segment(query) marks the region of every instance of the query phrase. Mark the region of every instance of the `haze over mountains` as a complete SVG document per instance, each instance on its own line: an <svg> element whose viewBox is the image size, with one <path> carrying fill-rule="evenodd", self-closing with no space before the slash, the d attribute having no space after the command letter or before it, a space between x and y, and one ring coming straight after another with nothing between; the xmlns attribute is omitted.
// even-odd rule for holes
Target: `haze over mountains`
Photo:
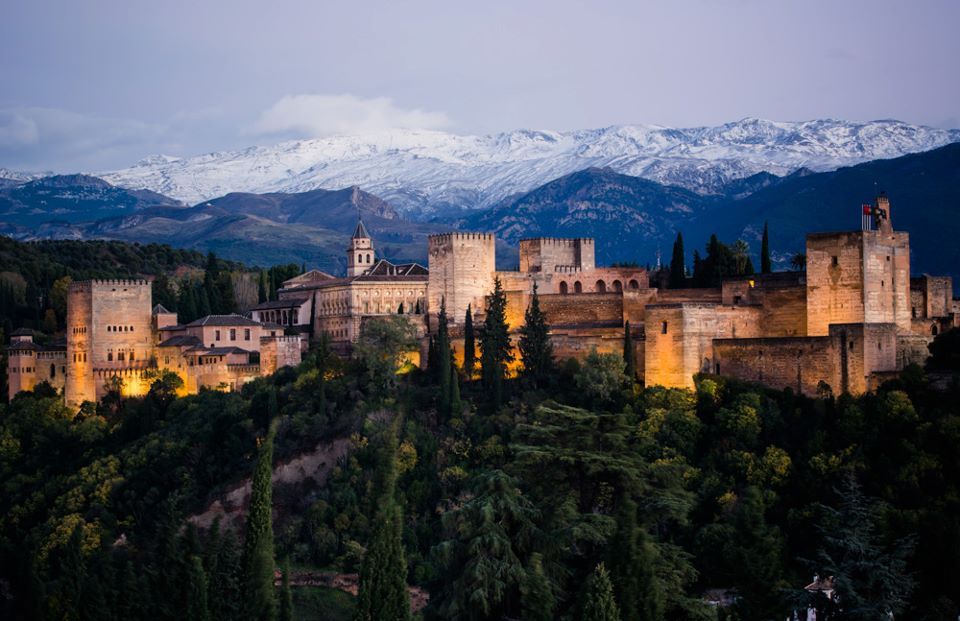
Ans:
<svg viewBox="0 0 960 621"><path fill-rule="evenodd" d="M99 174L112 184L131 189L149 189L193 204L232 192L296 192L357 186L385 200L406 218L423 220L492 206L513 195L529 191L563 175L597 166L706 194L720 193L729 182L765 171L781 176L802 168L821 172L852 164L924 151L960 140L960 130L943 130L886 120L860 123L826 119L801 122L781 122L747 119L714 127L673 128L645 124L566 132L521 130L486 136L459 135L437 131L399 130L363 136L344 136L298 141L184 158L153 156L127 169Z"/></svg>
<svg viewBox="0 0 960 621"><path fill-rule="evenodd" d="M584 132L567 134L519 132L497 136L501 149L461 151L456 165L452 149L429 157L422 147L385 151L356 145L341 159L309 167L318 175L360 169L383 193L371 192L369 186L260 193L235 191L190 205L151 190L117 188L96 177L73 175L39 178L0 172L0 233L24 240L44 238L102 238L154 242L217 252L224 257L262 265L294 261L340 274L344 268L344 249L359 212L375 237L382 257L426 262L426 234L453 228L496 231L503 250L527 236L589 236L597 239L598 260L655 263L658 249L666 261L677 230L685 234L688 258L715 231L726 242L742 236L757 254L763 222L770 221L774 258L785 268L791 253L802 250L805 232L859 227L859 205L881 188L892 196L895 226L912 233L915 272L960 273L960 227L953 216L960 208L960 142L917 154L885 157L960 138L960 132L910 126L900 123L847 124L831 121L791 124L747 121L709 130L639 130L635 127L598 130L587 145ZM210 155L205 163L165 158L114 175L138 169L145 177L175 170L198 187L216 176L222 183L252 186L306 183L306 176L275 176L279 159L263 160L264 148L242 156ZM620 171L633 166L649 174L669 173L684 181L673 185ZM582 167L527 188L542 176L594 159L608 162L604 167ZM883 157L854 166L815 172L831 163L879 155ZM348 138L286 144L306 157L309 145L347 143ZM398 136L451 140L467 140L436 132L400 132ZM648 155L640 153L640 140L622 144L618 159L614 142L643 135ZM517 260L511 253L500 251L497 261L506 268ZM256 162L263 164L249 180L241 171ZM443 186L440 182L444 170L460 174ZM581 140L576 149L560 143ZM273 153L291 153L279 145Z"/></svg>

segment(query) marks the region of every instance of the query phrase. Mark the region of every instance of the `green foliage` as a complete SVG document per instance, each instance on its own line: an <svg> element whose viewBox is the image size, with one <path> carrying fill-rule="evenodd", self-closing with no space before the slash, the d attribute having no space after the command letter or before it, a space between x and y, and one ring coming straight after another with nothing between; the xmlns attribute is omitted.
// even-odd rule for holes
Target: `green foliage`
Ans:
<svg viewBox="0 0 960 621"><path fill-rule="evenodd" d="M610 577L603 563L600 563L591 576L587 586L580 616L581 621L619 621L621 617L614 595Z"/></svg>
<svg viewBox="0 0 960 621"><path fill-rule="evenodd" d="M193 555L189 560L188 586L187 603L185 608L186 618L201 621L210 621L208 602L208 582L201 559Z"/></svg>
<svg viewBox="0 0 960 621"><path fill-rule="evenodd" d="M630 322L626 321L624 327L623 357L624 361L624 373L629 383L631 384L636 381L636 352L631 333Z"/></svg>
<svg viewBox="0 0 960 621"><path fill-rule="evenodd" d="M294 617L293 600L289 577L289 563L285 560L282 571L281 586L279 597L279 621L293 621Z"/></svg>
<svg viewBox="0 0 960 621"><path fill-rule="evenodd" d="M768 224L765 222L762 236L761 249L761 273L766 274L772 272L769 242Z"/></svg>
<svg viewBox="0 0 960 621"><path fill-rule="evenodd" d="M464 357L463 370L467 380L472 379L475 368L476 360L476 350L472 308L469 304L465 313L464 326Z"/></svg>
<svg viewBox="0 0 960 621"><path fill-rule="evenodd" d="M552 376L553 366L553 350L551 345L546 317L540 307L536 283L534 283L532 297L525 314L524 325L520 328L519 349L523 365L523 377L529 381L533 386L544 386Z"/></svg>
<svg viewBox="0 0 960 621"><path fill-rule="evenodd" d="M354 350L355 357L365 371L367 379L374 393L383 394L396 385L396 376L405 355L415 347L415 334L413 326L404 317L396 316L374 317L364 324L363 332Z"/></svg>
<svg viewBox="0 0 960 621"><path fill-rule="evenodd" d="M480 335L482 384L490 393L494 409L498 409L503 402L503 386L508 366L514 359L506 316L506 297L499 277L494 279L494 290L486 299L486 314L483 330Z"/></svg>
<svg viewBox="0 0 960 621"><path fill-rule="evenodd" d="M246 524L241 578L242 612L252 621L270 621L276 618L277 613L274 592L274 540L272 518L272 494L273 446L276 429L272 426L260 446L252 480L252 488Z"/></svg>
<svg viewBox="0 0 960 621"><path fill-rule="evenodd" d="M682 233L678 231L676 239L673 245L668 284L670 289L676 289L683 288L686 284L686 277L685 256Z"/></svg>
<svg viewBox="0 0 960 621"><path fill-rule="evenodd" d="M646 532L637 525L637 504L627 496L622 503L618 517L616 533L610 544L610 568L616 600L620 603L621 618L625 621L656 621L663 618L661 600L655 576L655 552L653 547L647 540Z"/></svg>
<svg viewBox="0 0 960 621"><path fill-rule="evenodd" d="M623 355L609 354L598 354L595 349L587 356L575 378L576 385L587 400L596 400L599 404L608 405L623 395L624 388L627 384L626 366Z"/></svg>
<svg viewBox="0 0 960 621"><path fill-rule="evenodd" d="M932 369L938 369L955 371L960 370L960 328L952 328L937 335L928 346L931 356L928 360L928 366Z"/></svg>
<svg viewBox="0 0 960 621"><path fill-rule="evenodd" d="M706 247L707 253L703 260L695 251L693 282L699 287L719 286L720 282L724 277L750 275L754 273L752 261L749 255L749 246L742 240L738 240L731 246L722 243L712 234L710 240Z"/></svg>

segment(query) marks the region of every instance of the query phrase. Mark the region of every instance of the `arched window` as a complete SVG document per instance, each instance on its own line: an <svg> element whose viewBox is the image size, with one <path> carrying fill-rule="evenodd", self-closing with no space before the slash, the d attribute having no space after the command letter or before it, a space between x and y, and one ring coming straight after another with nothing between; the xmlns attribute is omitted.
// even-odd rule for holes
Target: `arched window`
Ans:
<svg viewBox="0 0 960 621"><path fill-rule="evenodd" d="M371 262L371 254L368 253L366 259L366 261L369 265Z"/></svg>
<svg viewBox="0 0 960 621"><path fill-rule="evenodd" d="M51 363L50 366L50 375L51 379L55 378L56 376L56 368L55 364Z"/></svg>
<svg viewBox="0 0 960 621"><path fill-rule="evenodd" d="M615 292L622 292L623 290L622 284L620 280L614 280L612 284Z"/></svg>
<svg viewBox="0 0 960 621"><path fill-rule="evenodd" d="M639 284L637 280L632 278L629 282L629 288L635 290L639 289Z"/></svg>
<svg viewBox="0 0 960 621"><path fill-rule="evenodd" d="M934 324L931 329L932 333L934 336L938 335L938 329L936 325Z"/></svg>
<svg viewBox="0 0 960 621"><path fill-rule="evenodd" d="M561 282L559 286L560 295L561 294L565 295L568 294L568 286L566 282Z"/></svg>
<svg viewBox="0 0 960 621"><path fill-rule="evenodd" d="M606 291L606 285L604 281L599 279L596 283L595 287L595 291L601 293L605 293Z"/></svg>
<svg viewBox="0 0 960 621"><path fill-rule="evenodd" d="M582 293L582 285L579 281L575 281L574 286L574 293L578 294Z"/></svg>

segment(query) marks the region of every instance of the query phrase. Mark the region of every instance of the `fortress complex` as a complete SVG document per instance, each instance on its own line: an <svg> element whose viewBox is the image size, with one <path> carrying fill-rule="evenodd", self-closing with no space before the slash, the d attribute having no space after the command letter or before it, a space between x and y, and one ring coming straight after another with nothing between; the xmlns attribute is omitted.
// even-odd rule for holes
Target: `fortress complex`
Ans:
<svg viewBox="0 0 960 621"><path fill-rule="evenodd" d="M892 229L890 202L881 194L864 218L862 230L807 235L805 272L784 272L724 279L716 288L664 289L651 287L647 270L635 267L597 267L592 238L534 238L520 241L518 270L497 271L493 233L451 232L428 237L428 269L415 263L396 264L376 256L374 243L360 221L347 247L347 275L341 279L315 269L285 282L276 300L254 306L249 315L210 316L179 326L176 314L151 304L150 284L141 280L78 282L69 289L66 340L47 346L37 345L28 331L14 332L10 343L8 377L11 396L45 381L62 390L71 406L101 398L115 377L122 381L123 394L144 394L157 370L170 369L182 377L186 394L206 386L234 389L259 376L299 362L307 340L325 335L335 350L347 355L371 318L390 315L401 317L416 329L421 349L410 356L415 363L423 358L441 306L445 302L456 361L463 363L463 324L469 309L478 328L484 319L486 299L499 278L507 299L507 323L516 336L536 286L557 359L583 358L592 351L621 354L628 321L636 353L638 379L648 386L692 387L695 373L722 374L813 395L826 385L836 392L864 393L912 362L924 363L928 345L939 332L960 325L960 309L949 277L910 276L909 235Z"/></svg>
<svg viewBox="0 0 960 621"><path fill-rule="evenodd" d="M893 230L889 200L879 195L860 231L808 234L806 245L806 272L785 272L724 279L718 288L678 289L650 288L647 271L639 268L597 268L593 240L542 238L521 240L519 271L498 271L495 267L495 238L489 233L449 233L430 236L427 299L428 325L435 326L441 299L445 301L457 359L462 361L462 328L468 306L475 312L475 323L482 321L486 296L492 291L495 278L499 278L506 293L510 330L519 329L535 285L550 327L551 339L557 359L582 358L591 351L622 353L625 323L629 323L635 345L639 379L647 386L692 387L695 373L723 374L812 395L826 384L835 392L864 393L912 362L923 364L928 354L927 345L938 332L960 324L950 277L910 276L909 235Z"/></svg>
<svg viewBox="0 0 960 621"><path fill-rule="evenodd" d="M286 336L281 326L252 320L238 315L212 315L181 326L177 322L177 316L160 305L152 305L151 283L145 280L95 280L71 283L68 291L66 339L47 346L37 345L30 331L16 331L9 346L8 382L10 398L21 390L31 390L42 381L63 392L67 405L78 408L83 402L100 400L111 386L118 386L124 396L144 395L159 371L168 370L176 373L184 382L182 394L195 393L202 387L236 389L259 376L271 374L281 367L298 364L301 359L301 337Z"/></svg>

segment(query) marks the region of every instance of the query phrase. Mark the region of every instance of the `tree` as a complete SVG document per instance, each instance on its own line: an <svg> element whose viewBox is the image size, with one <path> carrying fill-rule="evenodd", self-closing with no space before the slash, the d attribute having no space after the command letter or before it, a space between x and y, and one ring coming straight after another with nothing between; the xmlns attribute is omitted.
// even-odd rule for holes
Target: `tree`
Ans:
<svg viewBox="0 0 960 621"><path fill-rule="evenodd" d="M452 416L459 416L463 410L463 402L462 404L459 382L459 376L455 366L451 363L450 378L450 387L451 392L450 403L450 412Z"/></svg>
<svg viewBox="0 0 960 621"><path fill-rule="evenodd" d="M437 333L435 342L436 360L435 375L439 390L438 408L442 416L448 416L450 409L450 370L452 362L448 320L446 311L445 300L442 299L438 319Z"/></svg>
<svg viewBox="0 0 960 621"><path fill-rule="evenodd" d="M276 601L274 595L274 548L272 518L272 462L275 425L271 424L269 430L260 447L252 478L252 488L246 526L246 533L242 562L241 583L243 604L242 609L251 621L271 621L276 618Z"/></svg>
<svg viewBox="0 0 960 621"><path fill-rule="evenodd" d="M581 621L620 621L619 610L613 594L613 590L609 575L603 563L600 563L589 579L580 617Z"/></svg>
<svg viewBox="0 0 960 621"><path fill-rule="evenodd" d="M624 372L628 380L631 384L636 381L636 353L631 334L630 322L626 320L624 328L624 334L623 355L625 367Z"/></svg>
<svg viewBox="0 0 960 621"><path fill-rule="evenodd" d="M553 351L545 315L540 308L536 282L534 284L532 297L525 314L525 321L520 330L519 347L523 364L523 376L537 386L542 386L550 377L553 365Z"/></svg>
<svg viewBox="0 0 960 621"><path fill-rule="evenodd" d="M544 572L542 554L533 552L530 557L525 573L520 585L521 603L523 613L522 618L528 621L551 621L555 619L556 597L552 583Z"/></svg>
<svg viewBox="0 0 960 621"><path fill-rule="evenodd" d="M578 389L586 398L595 400L600 404L610 403L620 395L628 379L625 374L625 362L623 356L612 354L600 354L594 349L586 358L574 378L575 383Z"/></svg>
<svg viewBox="0 0 960 621"><path fill-rule="evenodd" d="M656 621L662 618L661 604L654 573L655 556L651 545L647 540L645 531L637 525L637 504L626 496L622 501L617 523L617 531L610 544L610 568L616 600L620 605L622 621Z"/></svg>
<svg viewBox="0 0 960 621"><path fill-rule="evenodd" d="M210 621L208 602L208 582L201 559L194 555L188 560L187 593L186 619L204 621Z"/></svg>
<svg viewBox="0 0 960 621"><path fill-rule="evenodd" d="M285 559L282 571L279 612L279 621L293 621L293 601L289 578L289 563Z"/></svg>
<svg viewBox="0 0 960 621"><path fill-rule="evenodd" d="M396 374L407 353L416 346L414 327L405 318L394 315L373 318L364 324L363 331L354 349L355 357L365 370L373 393L382 394L396 384Z"/></svg>
<svg viewBox="0 0 960 621"><path fill-rule="evenodd" d="M933 368L955 370L960 369L960 328L953 328L937 335L928 346L931 356L928 360L929 366Z"/></svg>
<svg viewBox="0 0 960 621"><path fill-rule="evenodd" d="M263 303L269 300L269 292L268 288L266 271L262 270L259 272L258 285L258 303Z"/></svg>
<svg viewBox="0 0 960 621"><path fill-rule="evenodd" d="M65 325L67 309L67 299L69 291L69 287L73 279L69 276L65 276L56 280L51 287L49 296L50 304L55 313L55 329L57 325Z"/></svg>
<svg viewBox="0 0 960 621"><path fill-rule="evenodd" d="M678 232L676 239L673 245L672 258L671 257L669 280L669 288L673 289L684 288L686 280L685 258L682 233Z"/></svg>
<svg viewBox="0 0 960 621"><path fill-rule="evenodd" d="M915 583L907 568L906 558L912 553L914 545L911 538L901 539L886 547L883 543L880 528L885 507L880 501L870 499L862 491L853 475L846 478L839 492L841 500L839 508L823 507L827 517L818 526L823 542L819 552L819 563L826 571L821 575L833 575L837 598L844 618L863 621L899 615L906 606Z"/></svg>
<svg viewBox="0 0 960 621"><path fill-rule="evenodd" d="M806 253L797 253L792 256L791 261L791 265L795 271L805 271L806 267Z"/></svg>
<svg viewBox="0 0 960 621"><path fill-rule="evenodd" d="M512 352L508 325L506 321L506 297L500 280L497 276L494 281L494 290L486 299L486 314L483 331L480 335L481 359L481 374L483 384L490 392L494 408L498 409L503 401L503 384L509 363L514 359Z"/></svg>
<svg viewBox="0 0 960 621"><path fill-rule="evenodd" d="M771 264L768 229L768 223L765 222L763 231L761 247L761 273L766 274L771 272Z"/></svg>
<svg viewBox="0 0 960 621"><path fill-rule="evenodd" d="M383 444L379 452L374 497L378 507L373 522L373 532L360 570L355 621L404 621L410 619L409 595L406 584L407 567L402 541L402 510L396 500L397 458L397 431L400 419L395 419L394 423L382 432Z"/></svg>
<svg viewBox="0 0 960 621"><path fill-rule="evenodd" d="M465 314L464 329L464 357L463 368L466 380L472 379L476 361L476 351L473 321L473 314L469 303Z"/></svg>

